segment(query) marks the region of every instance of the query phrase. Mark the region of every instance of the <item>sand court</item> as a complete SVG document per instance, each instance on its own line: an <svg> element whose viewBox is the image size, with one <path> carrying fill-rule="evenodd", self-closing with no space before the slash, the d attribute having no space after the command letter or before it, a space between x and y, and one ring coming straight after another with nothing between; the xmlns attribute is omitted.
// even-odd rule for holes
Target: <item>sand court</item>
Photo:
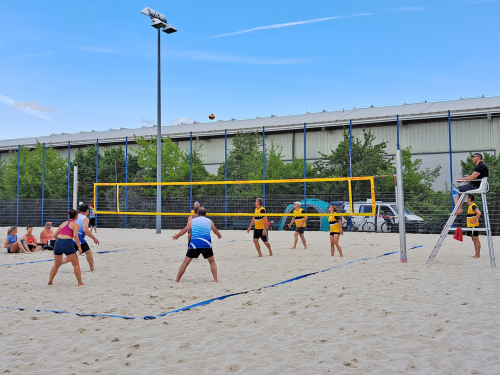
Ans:
<svg viewBox="0 0 500 375"><path fill-rule="evenodd" d="M383 254L398 251L399 234L347 233L341 239L345 258L330 257L328 233L306 232L309 249L289 250L293 240L292 232L271 232L274 257L258 258L249 234L239 231L223 231L221 240L213 239L215 256L219 270L219 283L213 283L207 260L194 259L180 283L173 282L186 250L186 239L169 240L174 231L165 230L159 236L150 230L100 229L97 235L102 245L90 247L95 251L126 250L94 255L96 271L90 274L85 257L80 257L85 287L78 287L71 265L62 266L51 287L46 285L52 261L0 267L1 306L70 311L75 313L112 314L136 317L134 320L0 309L3 331L0 336L4 355L0 359L0 367L14 373L138 373L324 373L395 373L494 374L500 366L497 354L500 349L498 271L490 269L484 240L481 260L472 260L472 243L447 239L434 263L426 267L425 262L436 240L436 235L407 235L408 247L423 246L408 251L409 264L401 265L398 254L377 257ZM239 295L188 310L147 321L144 316L157 315L220 296L246 291L339 265L343 266L285 284ZM44 251L32 255L0 253L0 264L49 259L52 253ZM377 258L346 264L371 256ZM497 250L500 241L493 239Z"/></svg>

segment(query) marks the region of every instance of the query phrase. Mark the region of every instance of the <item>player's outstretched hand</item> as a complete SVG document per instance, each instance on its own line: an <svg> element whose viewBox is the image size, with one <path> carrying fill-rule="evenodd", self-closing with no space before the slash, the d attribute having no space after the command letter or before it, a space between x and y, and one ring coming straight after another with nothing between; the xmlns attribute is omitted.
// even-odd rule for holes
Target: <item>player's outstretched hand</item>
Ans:
<svg viewBox="0 0 500 375"><path fill-rule="evenodd" d="M179 238L177 232L175 235L171 237L173 240L177 240Z"/></svg>

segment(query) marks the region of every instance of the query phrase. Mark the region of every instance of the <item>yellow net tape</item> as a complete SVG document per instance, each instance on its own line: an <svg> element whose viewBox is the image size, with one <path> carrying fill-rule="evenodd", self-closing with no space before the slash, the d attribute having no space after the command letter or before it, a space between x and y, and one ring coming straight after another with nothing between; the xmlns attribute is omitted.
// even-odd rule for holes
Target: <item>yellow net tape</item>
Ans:
<svg viewBox="0 0 500 375"><path fill-rule="evenodd" d="M293 179L267 180L229 181L209 181L187 182L165 182L159 183L155 182L149 183L94 183L94 208L96 214L120 214L124 215L163 216L189 216L193 214L189 213L155 212L128 212L120 211L119 202L119 188L127 186L175 186L198 185L225 185L248 184L296 183L321 182L332 182L347 181L349 188L349 197L350 213L336 213L335 216L373 216L375 213L375 193L374 176L367 176L365 177L325 178ZM353 205L351 181L370 181L370 187L372 212L366 213L354 213ZM97 207L97 197L96 192L98 186L116 186L116 211L99 211ZM255 213L207 213L207 216L245 216L254 217ZM289 217L296 215L292 213L266 213L266 216L273 217ZM330 213L306 213L310 217L325 217L330 215Z"/></svg>

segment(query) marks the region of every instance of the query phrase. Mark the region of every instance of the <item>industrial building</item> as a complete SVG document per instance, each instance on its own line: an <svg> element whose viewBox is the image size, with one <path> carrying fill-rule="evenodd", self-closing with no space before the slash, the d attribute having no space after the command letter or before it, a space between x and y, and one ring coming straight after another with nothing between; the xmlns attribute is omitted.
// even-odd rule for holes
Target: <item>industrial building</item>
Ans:
<svg viewBox="0 0 500 375"><path fill-rule="evenodd" d="M396 119L399 115L400 127L400 144L402 148L411 146L414 157L422 159L424 167L434 167L441 164L441 175L434 185L434 189L443 189L450 178L449 150L450 138L448 113L450 114L452 154L453 158L453 177L459 177L461 168L460 161L465 159L470 152L488 152L496 155L500 144L500 97L483 97L477 98L435 102L428 102L381 107L355 108L285 116L258 117L254 119L219 121L205 123L183 124L176 126L162 126L162 134L169 137L183 149L189 150L189 141L191 132L193 139L201 145L204 163L209 173L216 173L218 166L224 162L224 135L227 130L228 137L228 148L231 149L231 138L238 132L261 132L265 128L267 146L273 143L282 146L285 161L304 157L304 123L306 128L306 155L308 162L319 159L319 153L329 153L331 149L335 149L342 138L342 132L352 123L354 136L362 137L363 130L372 130L378 143L383 140L388 142L388 156L393 155L396 149ZM60 151L64 157L68 154L68 143L73 156L78 149L95 144L98 139L100 149L124 144L127 137L130 151L134 150L134 136L156 137L156 126L144 126L140 128L123 128L104 131L82 131L78 133L66 133L35 137L0 140L0 160L8 158L8 152L17 149L18 145L29 147L33 147L37 141Z"/></svg>

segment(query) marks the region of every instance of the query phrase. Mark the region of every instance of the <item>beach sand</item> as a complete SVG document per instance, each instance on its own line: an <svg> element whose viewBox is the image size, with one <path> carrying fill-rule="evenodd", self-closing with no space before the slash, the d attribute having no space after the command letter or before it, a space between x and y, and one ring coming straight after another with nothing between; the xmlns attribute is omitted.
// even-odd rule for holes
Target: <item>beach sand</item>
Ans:
<svg viewBox="0 0 500 375"><path fill-rule="evenodd" d="M290 250L293 232L270 232L274 257L262 246L263 258L257 258L251 235L241 231L222 231L223 239L212 239L221 282L214 284L206 259L194 259L180 283L173 282L184 256L187 238L171 241L172 230L165 230L158 236L154 230L98 229L99 246L91 245L92 251L125 250L118 252L94 255L96 272L90 273L86 257L79 257L85 286L78 288L71 264L62 266L52 286L46 286L52 261L0 267L0 306L21 307L27 310L0 309L0 373L21 374L232 374L319 374L500 374L500 268L490 270L486 240L482 235L482 257L474 261L472 241L464 236L463 244L448 237L435 261L428 267L425 262L437 239L437 235L407 234L408 247L423 246L408 250L408 264L399 264L399 234L346 233L341 239L345 257L330 257L328 232L306 232L309 248L304 250L300 242L296 250ZM356 262L284 284L234 296L199 307L145 321L143 316L156 315L216 297L258 288L298 276L369 257L377 258ZM32 255L3 253L0 253L0 264L52 259L52 252L42 251ZM61 310L78 313L111 314L138 317L133 320L105 317L81 317L77 315L35 311L35 309ZM494 244L500 252L500 237L494 237ZM390 251L397 254L378 257Z"/></svg>

